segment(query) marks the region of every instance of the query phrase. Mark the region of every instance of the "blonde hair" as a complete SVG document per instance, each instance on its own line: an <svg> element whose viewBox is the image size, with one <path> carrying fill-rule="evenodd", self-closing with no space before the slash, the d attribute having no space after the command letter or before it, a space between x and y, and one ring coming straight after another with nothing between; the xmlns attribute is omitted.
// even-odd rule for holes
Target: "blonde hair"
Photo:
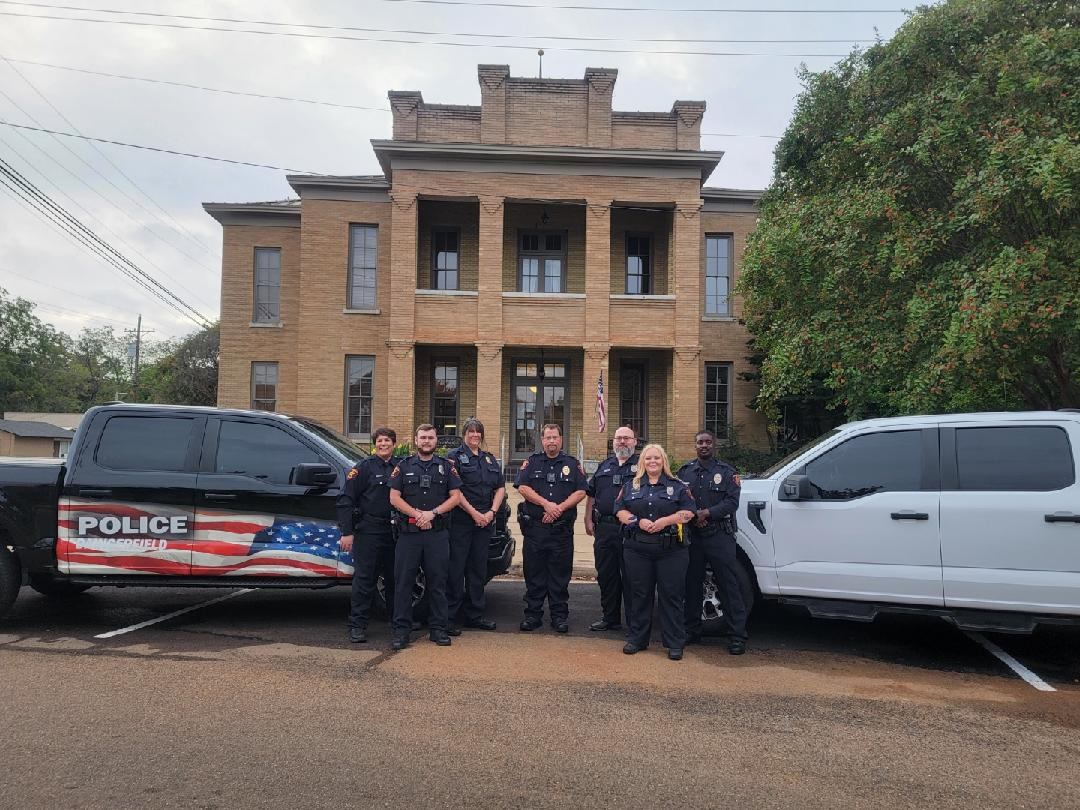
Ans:
<svg viewBox="0 0 1080 810"><path fill-rule="evenodd" d="M646 475L644 461L645 456L649 451L654 450L660 454L662 461L663 473L670 478L675 478L671 470L668 456L663 448L658 444L647 444L641 451L639 455L638 465L638 469L633 478L633 485L639 488L642 477Z"/></svg>

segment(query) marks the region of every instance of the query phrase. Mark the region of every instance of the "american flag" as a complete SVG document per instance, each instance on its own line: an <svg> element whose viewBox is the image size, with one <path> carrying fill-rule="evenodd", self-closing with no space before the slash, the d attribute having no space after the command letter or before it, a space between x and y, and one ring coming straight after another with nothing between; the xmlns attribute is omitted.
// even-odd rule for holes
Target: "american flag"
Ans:
<svg viewBox="0 0 1080 810"><path fill-rule="evenodd" d="M604 395L603 372L601 369L597 384L597 397L596 408L598 423L598 432L603 433L606 428L606 408Z"/></svg>
<svg viewBox="0 0 1080 810"><path fill-rule="evenodd" d="M57 554L60 572L72 574L145 574L215 576L351 577L354 563L350 554L339 550L340 531L334 523L317 521L310 518L263 514L244 514L219 510L192 510L172 505L140 504L63 499L59 507ZM90 535L80 536L77 528L79 515L126 517L136 521L143 516L189 516L191 530L179 536L159 534L142 537Z"/></svg>

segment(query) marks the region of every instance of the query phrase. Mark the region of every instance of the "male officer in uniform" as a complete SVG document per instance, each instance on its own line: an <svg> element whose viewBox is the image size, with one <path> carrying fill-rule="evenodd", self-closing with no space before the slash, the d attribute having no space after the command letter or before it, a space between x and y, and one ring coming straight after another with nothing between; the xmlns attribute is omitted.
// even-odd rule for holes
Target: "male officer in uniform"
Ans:
<svg viewBox="0 0 1080 810"><path fill-rule="evenodd" d="M636 435L630 426L621 426L616 430L613 440L613 455L600 464L588 484L585 517L586 534L594 537L594 557L598 583L600 587L603 618L589 625L592 631L616 630L620 628L622 611L630 618L630 589L624 586L624 561L621 525L615 513L615 500L623 486L637 471L639 456L635 451Z"/></svg>
<svg viewBox="0 0 1080 810"><path fill-rule="evenodd" d="M523 534L523 567L526 586L526 607L520 630L533 631L542 625L544 599L547 598L553 629L560 633L568 633L568 588L573 566L573 531L578 505L585 497L586 477L578 460L562 452L562 430L558 424L544 424L541 435L543 452L534 453L524 462L515 479L515 484L524 499L518 508L518 518Z"/></svg>
<svg viewBox="0 0 1080 810"><path fill-rule="evenodd" d="M696 459L680 468L677 477L689 485L697 506L696 517L688 524L691 532L690 560L687 572L685 617L688 643L696 643L701 637L703 585L706 561L711 565L729 631L728 652L733 655L744 654L747 640L746 621L747 615L736 571L735 517L739 505L741 482L734 468L714 457L715 435L706 429L695 436Z"/></svg>
<svg viewBox="0 0 1080 810"><path fill-rule="evenodd" d="M354 568L349 623L349 640L354 643L365 643L371 603L378 574L383 573L388 612L393 610L393 592L394 544L390 519L389 482L397 460L392 456L397 434L391 428L379 426L373 433L374 454L360 461L350 470L343 490L337 501L337 514L341 537L339 544L343 551L352 553Z"/></svg>
<svg viewBox="0 0 1080 810"><path fill-rule="evenodd" d="M407 584L414 582L421 564L424 569L429 600L429 627L431 640L440 646L449 646L446 586L449 562L448 514L457 505L460 495L460 479L452 464L434 455L437 443L437 432L432 424L420 424L414 434L417 453L399 462L391 474L390 505L400 513L401 525L395 553L395 581L398 585L395 594L392 649L399 650L407 646L412 625L412 590Z"/></svg>

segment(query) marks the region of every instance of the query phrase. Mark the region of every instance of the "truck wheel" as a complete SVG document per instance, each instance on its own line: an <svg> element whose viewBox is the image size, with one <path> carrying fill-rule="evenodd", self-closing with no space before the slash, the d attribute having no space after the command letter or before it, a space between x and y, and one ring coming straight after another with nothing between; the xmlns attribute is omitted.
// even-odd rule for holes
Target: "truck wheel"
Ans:
<svg viewBox="0 0 1080 810"><path fill-rule="evenodd" d="M708 623L723 618L723 606L719 596L714 573L711 567L707 565L703 586L702 621ZM748 617L752 610L756 596L753 582L750 574L740 560L735 567L736 576Z"/></svg>
<svg viewBox="0 0 1080 810"><path fill-rule="evenodd" d="M21 570L17 560L6 548L0 546L0 619L7 614L15 600L21 587Z"/></svg>
<svg viewBox="0 0 1080 810"><path fill-rule="evenodd" d="M427 620L429 612L429 600L426 585L426 580L424 572L420 570L413 585L413 620L423 623ZM388 604L384 577L380 575L376 582L376 590L375 607L386 617L388 621L392 621L393 615L393 606Z"/></svg>
<svg viewBox="0 0 1080 810"><path fill-rule="evenodd" d="M32 589L45 596L56 598L68 598L82 593L89 589L91 585L79 584L47 575L38 574L29 576L29 584Z"/></svg>

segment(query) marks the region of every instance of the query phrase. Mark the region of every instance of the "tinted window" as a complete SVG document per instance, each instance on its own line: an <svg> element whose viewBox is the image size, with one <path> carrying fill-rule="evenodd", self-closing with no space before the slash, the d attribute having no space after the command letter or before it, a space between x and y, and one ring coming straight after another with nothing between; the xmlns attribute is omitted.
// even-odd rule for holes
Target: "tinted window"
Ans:
<svg viewBox="0 0 1080 810"><path fill-rule="evenodd" d="M323 461L314 451L285 431L272 425L234 421L225 421L221 423L215 469L216 473L243 475L271 483L290 484L293 468L300 463L318 463Z"/></svg>
<svg viewBox="0 0 1080 810"><path fill-rule="evenodd" d="M190 441L195 426L192 418L131 416L133 417L113 417L107 422L97 449L96 459L98 464L104 467L117 470L183 471Z"/></svg>
<svg viewBox="0 0 1080 810"><path fill-rule="evenodd" d="M806 465L806 470L816 497L825 500L845 500L888 491L918 491L921 487L922 456L920 431L899 431L870 434L855 437L832 449Z"/></svg>
<svg viewBox="0 0 1080 810"><path fill-rule="evenodd" d="M1022 491L1048 491L1069 487L1074 481L1073 455L1066 431L1054 426L1016 426L1010 427L960 428L956 430L956 446L958 473L958 489L963 490Z"/></svg>

